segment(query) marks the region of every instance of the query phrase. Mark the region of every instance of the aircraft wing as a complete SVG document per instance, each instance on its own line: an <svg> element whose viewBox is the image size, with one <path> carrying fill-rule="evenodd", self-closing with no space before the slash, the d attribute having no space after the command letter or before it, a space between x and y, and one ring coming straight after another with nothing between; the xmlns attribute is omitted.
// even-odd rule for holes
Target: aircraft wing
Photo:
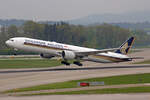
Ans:
<svg viewBox="0 0 150 100"><path fill-rule="evenodd" d="M85 51L81 52L74 52L79 56L83 56L94 55L99 53L103 53L116 50L121 49L119 48L113 48L109 49L105 49L92 51L87 51L83 52Z"/></svg>

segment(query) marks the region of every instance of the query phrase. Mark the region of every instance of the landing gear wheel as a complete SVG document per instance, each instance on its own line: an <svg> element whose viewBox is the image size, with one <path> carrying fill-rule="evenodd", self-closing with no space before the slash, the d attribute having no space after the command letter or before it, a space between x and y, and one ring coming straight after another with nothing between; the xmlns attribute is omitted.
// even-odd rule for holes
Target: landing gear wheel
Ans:
<svg viewBox="0 0 150 100"><path fill-rule="evenodd" d="M68 66L71 64L66 61L61 61L61 64L64 64Z"/></svg>
<svg viewBox="0 0 150 100"><path fill-rule="evenodd" d="M73 63L79 66L83 66L83 64L77 61L74 61Z"/></svg>

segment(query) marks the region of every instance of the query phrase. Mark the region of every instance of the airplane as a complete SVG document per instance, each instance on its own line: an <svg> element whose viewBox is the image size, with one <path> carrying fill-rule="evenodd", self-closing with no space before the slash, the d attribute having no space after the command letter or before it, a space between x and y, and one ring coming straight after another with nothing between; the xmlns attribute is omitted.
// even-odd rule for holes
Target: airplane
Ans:
<svg viewBox="0 0 150 100"><path fill-rule="evenodd" d="M26 51L39 53L42 58L50 58L48 59L55 57L60 57L64 60L61 61L61 63L66 65L70 65L71 64L67 61L70 60L74 60L73 64L80 66L84 65L80 62L83 61L91 61L101 63L114 63L123 62L132 61L132 59L136 59L137 58L132 58L126 55L128 54L130 49L132 46L135 39L135 37L131 37L127 40L118 48L103 49L101 50L90 48L82 47L71 45L54 42L47 41L35 39L23 37L14 37L16 38L11 38L5 42L7 46L14 48L16 50L22 50Z"/></svg>

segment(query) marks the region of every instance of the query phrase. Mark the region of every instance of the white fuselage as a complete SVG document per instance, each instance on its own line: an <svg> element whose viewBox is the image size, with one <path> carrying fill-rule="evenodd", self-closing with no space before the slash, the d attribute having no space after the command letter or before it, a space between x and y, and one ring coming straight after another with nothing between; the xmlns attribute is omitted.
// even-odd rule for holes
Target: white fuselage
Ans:
<svg viewBox="0 0 150 100"><path fill-rule="evenodd" d="M72 51L77 52L96 51L97 49L88 48L76 46L65 44L54 42L46 41L35 39L20 37L15 37L17 38L12 38L7 41L6 42L7 45L13 48L22 50L32 52L34 52L48 54L55 56L61 56L60 53L61 52L64 50ZM105 53L99 53L95 55L91 55L83 58L83 60L87 60L92 61L104 63L119 62L127 61L128 58L130 58L126 55L121 54L112 52L109 52Z"/></svg>

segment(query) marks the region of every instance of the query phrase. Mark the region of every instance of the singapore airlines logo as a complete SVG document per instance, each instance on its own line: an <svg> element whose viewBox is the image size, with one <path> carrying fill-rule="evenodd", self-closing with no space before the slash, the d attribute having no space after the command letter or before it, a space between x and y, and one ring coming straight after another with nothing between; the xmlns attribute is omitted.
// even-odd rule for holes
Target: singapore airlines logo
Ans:
<svg viewBox="0 0 150 100"><path fill-rule="evenodd" d="M126 49L127 50L129 46L128 47L128 43L129 42L125 43L121 49L121 51L124 55L125 54L127 53Z"/></svg>

